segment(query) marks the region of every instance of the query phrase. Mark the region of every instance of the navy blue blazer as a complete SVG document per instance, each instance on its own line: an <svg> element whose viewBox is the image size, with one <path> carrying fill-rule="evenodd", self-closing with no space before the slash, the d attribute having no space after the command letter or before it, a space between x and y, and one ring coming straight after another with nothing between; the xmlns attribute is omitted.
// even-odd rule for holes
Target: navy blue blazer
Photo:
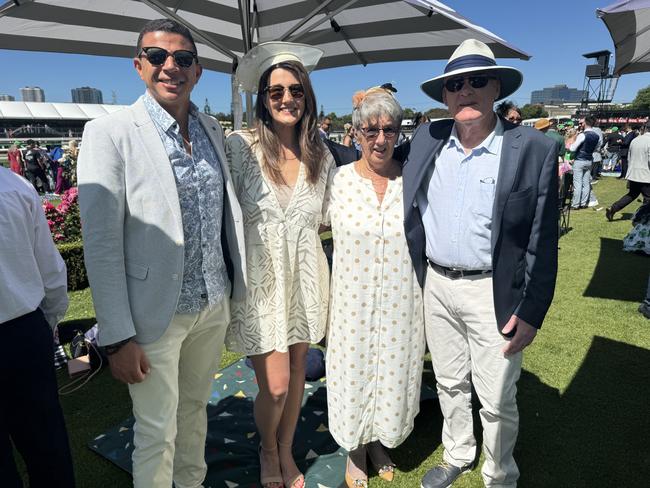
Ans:
<svg viewBox="0 0 650 488"><path fill-rule="evenodd" d="M504 130L501 157L492 217L491 237L494 305L497 323L500 331L513 314L537 328L541 326L553 297L557 272L558 234L558 187L557 144L536 129L518 126L502 119ZM422 125L417 129L408 145L404 147L403 183L404 187L404 226L410 253L420 287L424 286L427 269L425 233L415 196L418 189L428 188L429 180L427 169L435 165L435 157L451 134L453 123L451 119Z"/></svg>

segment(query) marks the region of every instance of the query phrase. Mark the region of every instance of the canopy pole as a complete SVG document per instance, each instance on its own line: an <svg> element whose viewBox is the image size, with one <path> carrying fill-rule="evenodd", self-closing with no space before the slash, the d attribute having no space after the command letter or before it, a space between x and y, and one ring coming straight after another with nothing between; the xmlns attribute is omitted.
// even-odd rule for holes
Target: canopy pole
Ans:
<svg viewBox="0 0 650 488"><path fill-rule="evenodd" d="M145 4L165 17L174 20L189 29L193 36L195 38L199 40L233 60L237 60L237 55L227 48L223 47L190 23L170 10L159 0L138 0Z"/></svg>
<svg viewBox="0 0 650 488"><path fill-rule="evenodd" d="M288 40L292 42L298 42L297 40L325 22L330 20L344 10L354 4L360 0L350 0L344 4L334 11L330 13L325 14L323 18L312 24L302 31L296 34L291 35Z"/></svg>
<svg viewBox="0 0 650 488"><path fill-rule="evenodd" d="M233 130L241 130L242 128L243 111L242 102L239 91L234 71L231 76L231 109L233 120Z"/></svg>
<svg viewBox="0 0 650 488"><path fill-rule="evenodd" d="M240 22L244 47L243 54L245 55L252 47L252 35L250 21L250 0L239 0ZM246 108L246 120L248 128L252 127L253 119L252 109L253 110L252 94L247 91L245 92Z"/></svg>
<svg viewBox="0 0 650 488"><path fill-rule="evenodd" d="M286 41L286 39L303 26L330 4L334 0L328 0L318 6L310 12L300 21L292 27L286 32L277 39L281 41Z"/></svg>
<svg viewBox="0 0 650 488"><path fill-rule="evenodd" d="M0 5L0 17L4 16L5 15L10 11L17 7L21 6L20 2L17 0L12 0L8 1L2 5ZM23 0L22 4L23 3L28 3L34 0Z"/></svg>

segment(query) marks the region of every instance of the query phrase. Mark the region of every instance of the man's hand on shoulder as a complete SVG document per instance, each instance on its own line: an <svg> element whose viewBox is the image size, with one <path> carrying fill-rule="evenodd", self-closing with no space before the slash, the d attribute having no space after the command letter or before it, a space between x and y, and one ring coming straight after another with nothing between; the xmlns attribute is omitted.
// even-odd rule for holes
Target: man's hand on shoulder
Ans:
<svg viewBox="0 0 650 488"><path fill-rule="evenodd" d="M143 350L135 341L131 340L114 353L109 355L109 363L112 375L115 379L128 384L132 384L142 382L150 371L150 366L147 358Z"/></svg>
<svg viewBox="0 0 650 488"><path fill-rule="evenodd" d="M515 315L512 315L510 319L503 328L502 333L507 335L515 329L515 334L502 349L504 356L508 356L521 351L530 344L532 343L537 333L538 329L521 319Z"/></svg>

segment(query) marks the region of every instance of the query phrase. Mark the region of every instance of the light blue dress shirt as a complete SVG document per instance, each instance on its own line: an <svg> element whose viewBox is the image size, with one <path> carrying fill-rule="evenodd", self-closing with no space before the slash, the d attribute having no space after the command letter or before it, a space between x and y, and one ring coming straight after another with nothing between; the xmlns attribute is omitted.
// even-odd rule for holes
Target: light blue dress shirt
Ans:
<svg viewBox="0 0 650 488"><path fill-rule="evenodd" d="M198 313L208 305L215 305L224 298L229 283L221 243L221 234L224 197L224 182L218 155L199 121L197 107L192 103L190 107L188 128L192 149L191 156L185 150L179 126L173 117L166 111L146 91L144 103L162 140L174 172L179 200L184 236L184 261L183 280L176 313Z"/></svg>
<svg viewBox="0 0 650 488"><path fill-rule="evenodd" d="M423 186L417 191L416 200L421 214L426 237L426 256L432 261L442 266L467 270L488 270L492 269L491 242L492 212L498 175L503 137L503 126L498 117L494 131L488 135L483 142L466 154L459 140L455 124L452 130L449 140L445 143L435 160L435 168L429 180L425 177Z"/></svg>

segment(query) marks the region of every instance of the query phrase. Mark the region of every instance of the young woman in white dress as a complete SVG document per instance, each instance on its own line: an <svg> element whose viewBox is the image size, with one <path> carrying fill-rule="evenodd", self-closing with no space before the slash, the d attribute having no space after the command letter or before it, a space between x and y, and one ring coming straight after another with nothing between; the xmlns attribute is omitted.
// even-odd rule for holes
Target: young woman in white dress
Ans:
<svg viewBox="0 0 650 488"><path fill-rule="evenodd" d="M425 340L424 333L422 295L416 279L403 230L403 210L401 165L392 155L399 134L403 111L391 92L378 87L355 94L352 121L362 152L361 160L338 169L332 181L329 209L334 245L330 313L327 341L327 371L329 430L337 442L349 452L345 476L349 488L365 488L368 482L366 460L367 455L382 479L392 481L395 468L384 447L393 448L402 443L413 429L414 419L418 412Z"/></svg>
<svg viewBox="0 0 650 488"><path fill-rule="evenodd" d="M227 139L226 149L236 193L241 205L244 221L248 287L245 300L232 302L232 322L226 337L227 348L251 356L259 388L254 407L255 421L261 438L260 447L261 484L265 488L304 488L304 479L293 458L292 445L304 392L306 356L310 343L317 343L324 337L327 317L329 286L329 271L318 233L323 218L325 195L329 177L335 167L333 159L321 141L317 124L317 105L307 71L301 62L309 52L300 51L297 56L293 47L287 43L267 43L254 48L241 63L236 76L245 81L260 72L254 81L258 87L253 130L233 132Z"/></svg>

